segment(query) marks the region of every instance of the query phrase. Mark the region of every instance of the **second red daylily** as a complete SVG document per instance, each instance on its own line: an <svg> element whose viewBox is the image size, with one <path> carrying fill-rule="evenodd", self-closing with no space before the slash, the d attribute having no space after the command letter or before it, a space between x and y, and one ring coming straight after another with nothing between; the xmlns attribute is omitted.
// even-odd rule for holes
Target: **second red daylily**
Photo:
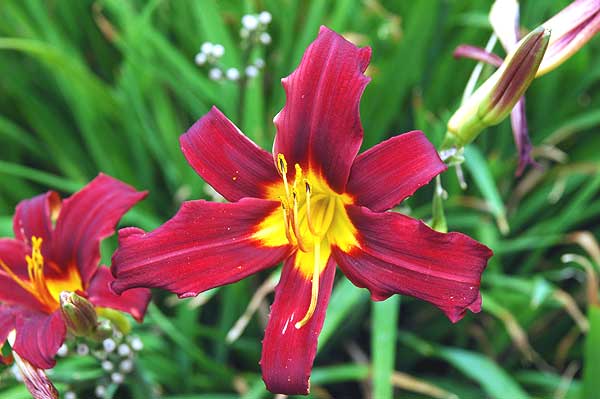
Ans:
<svg viewBox="0 0 600 399"><path fill-rule="evenodd" d="M53 367L55 363L54 356L65 339L67 327L60 308L60 292L74 292L86 298L95 306L112 308L129 313L140 322L143 317L150 298L150 290L141 288L133 290L120 297L114 294L108 287L113 278L108 268L98 266L100 258L100 240L112 234L121 216L146 195L117 180L101 174L83 189L62 202L57 193L53 191L19 202L14 217L14 239L0 238L0 347L12 330L17 332L11 349L36 368L45 369Z"/></svg>
<svg viewBox="0 0 600 399"><path fill-rule="evenodd" d="M119 231L120 246L113 258L114 290L119 293L134 287L160 287L173 291L181 297L189 297L214 287L231 283L284 261L283 268L265 335L260 365L267 388L273 392L289 394L308 394L310 373L333 283L337 265L355 285L370 289L373 300L383 300L394 294L411 295L428 301L439 307L454 323L462 318L467 309L477 312L481 309L480 278L492 251L461 233L444 234L434 231L421 222L395 212L386 212L447 168L422 132L415 131L394 137L359 155L363 134L359 113L359 100L369 79L364 74L370 60L371 48L358 48L324 26L317 39L308 47L297 70L282 81L288 102L274 120L277 130L272 156L252 142L215 107L180 138L182 150L191 167L231 203L215 203L201 200L186 202L171 220L149 234L135 227Z"/></svg>

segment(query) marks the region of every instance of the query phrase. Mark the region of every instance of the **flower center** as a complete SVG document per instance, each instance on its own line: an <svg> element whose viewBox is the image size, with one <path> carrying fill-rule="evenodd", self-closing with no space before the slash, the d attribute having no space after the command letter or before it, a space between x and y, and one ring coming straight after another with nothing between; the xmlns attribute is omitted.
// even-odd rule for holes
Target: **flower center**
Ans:
<svg viewBox="0 0 600 399"><path fill-rule="evenodd" d="M283 154L277 154L277 166L283 181L283 189L278 198L281 203L283 224L287 241L299 249L296 255L296 265L312 283L310 304L304 317L294 326L299 329L310 320L316 308L318 298L320 274L325 267L330 254L332 245L343 247L354 246L358 245L355 236L356 231L345 212L345 204L353 202L349 196L336 193L331 189L323 178L310 173L305 174L299 164L295 164L295 174L293 183L288 182L288 166Z"/></svg>
<svg viewBox="0 0 600 399"><path fill-rule="evenodd" d="M59 301L59 293L64 290L73 291L82 290L82 285L81 280L76 268L70 268L68 274L60 279L51 279L44 275L44 258L41 252L42 238L31 236L31 255L26 255L25 259L27 264L27 269L28 279L24 279L15 273L0 258L0 266L5 273L11 278L21 287L37 299L49 313L55 311L60 306Z"/></svg>

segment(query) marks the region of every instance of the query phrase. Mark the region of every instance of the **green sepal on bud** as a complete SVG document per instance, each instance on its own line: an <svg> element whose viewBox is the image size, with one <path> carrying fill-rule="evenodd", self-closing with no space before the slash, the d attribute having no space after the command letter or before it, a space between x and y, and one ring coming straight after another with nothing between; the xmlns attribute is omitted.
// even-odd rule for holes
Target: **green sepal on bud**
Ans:
<svg viewBox="0 0 600 399"><path fill-rule="evenodd" d="M485 128L498 124L508 116L513 108L532 82L541 63L550 39L550 30L543 27L538 27L523 38L507 56L501 67L484 82L461 106L453 115L448 122L446 135L441 149L461 148L473 141Z"/></svg>
<svg viewBox="0 0 600 399"><path fill-rule="evenodd" d="M92 335L96 330L98 323L97 315L94 306L86 299L73 292L63 291L60 295L60 307L62 315L69 332L74 335L80 337L86 337Z"/></svg>

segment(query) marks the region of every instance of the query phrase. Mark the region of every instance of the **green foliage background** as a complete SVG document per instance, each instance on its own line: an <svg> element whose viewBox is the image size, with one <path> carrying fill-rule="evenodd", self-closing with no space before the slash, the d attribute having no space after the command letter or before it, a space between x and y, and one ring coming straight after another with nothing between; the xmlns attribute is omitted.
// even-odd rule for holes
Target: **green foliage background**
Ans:
<svg viewBox="0 0 600 399"><path fill-rule="evenodd" d="M206 198L205 185L186 163L178 147L178 136L215 104L263 148L270 148L274 132L271 120L285 102L280 80L293 70L322 23L346 35L359 44L373 46L370 83L360 106L367 148L392 135L421 128L435 144L440 142L448 117L456 109L474 62L452 59L453 48L462 43L484 46L492 31L487 21L488 1L453 0L388 1L194 0L1 0L0 11L0 236L12 236L11 219L17 201L53 188L68 196L101 171L151 192L148 198L124 218L122 224L152 229L171 217L184 199ZM312 377L312 397L388 397L533 398L592 398L583 392L600 392L598 376L582 370L600 349L598 308L588 304L585 288L586 275L578 265L561 263L561 255L575 252L593 259L593 242L587 251L573 242L573 232L584 231L600 237L600 134L600 39L595 39L561 68L535 81L527 94L530 129L540 168L530 168L520 179L514 176L517 158L508 121L485 132L467 154L467 191L461 191L452 170L442 177L450 199L445 203L449 229L465 232L491 247L496 253L482 279L483 311L453 325L431 305L404 297L373 304L365 290L359 290L342 278L336 283ZM239 340L229 345L224 339L268 273L210 293L205 304L192 300L175 301L169 293L157 292L145 322L135 328L146 344L133 375L114 394L114 398L267 398L258 364L267 306L255 317ZM222 43L226 49L222 65L239 68L243 59L238 32L242 15L264 10L272 12L271 46L255 49L252 56L266 59L266 69L241 93L237 83L212 81L192 62L203 41ZM76 377L80 397L91 397L100 365L75 358L60 361L53 378L62 388ZM522 26L530 30L569 3L565 0L549 2L522 1ZM412 217L431 218L431 187L425 187L407 202ZM0 397L28 397L6 369L0 369ZM511 232L501 235L495 220L506 215ZM102 247L107 264L116 244L114 237ZM414 378L428 384L429 392L418 392ZM587 321L590 339L585 343Z"/></svg>

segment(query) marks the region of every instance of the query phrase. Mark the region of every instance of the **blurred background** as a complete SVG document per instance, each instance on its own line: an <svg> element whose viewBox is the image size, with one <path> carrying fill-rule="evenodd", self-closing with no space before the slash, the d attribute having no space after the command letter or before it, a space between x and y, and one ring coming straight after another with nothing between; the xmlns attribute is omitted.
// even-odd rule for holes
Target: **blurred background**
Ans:
<svg viewBox="0 0 600 399"><path fill-rule="evenodd" d="M151 194L121 221L151 230L172 216L184 200L216 197L186 163L179 149L178 137L215 104L253 140L270 150L275 131L271 120L286 100L279 80L293 71L321 24L329 26L360 46L372 46L374 55L367 73L372 79L361 102L365 149L395 134L420 128L438 146L450 115L456 110L475 61L453 59L452 52L461 43L485 46L492 32L487 17L491 1L453 0L388 1L196 0L1 0L0 11L0 237L12 236L12 214L18 201L51 189L68 196L102 171ZM495 253L482 280L483 311L453 325L431 305L404 296L373 304L366 290L357 289L338 273L312 376L311 398L484 398L590 398L583 392L600 392L600 379L584 371L600 348L600 320L594 279L600 262L600 156L600 38L596 38L557 70L535 81L527 93L527 115L537 166L516 177L517 158L509 120L484 132L469 150L465 170L468 189L461 191L453 169L444 174L443 183L450 196L445 205L449 230L465 232L492 248ZM238 338L228 334L264 281L274 281L267 272L192 299L180 300L157 290L144 323L133 328L144 344L123 383L113 381L94 357L71 354L60 360L50 376L62 392L75 392L80 398L93 398L101 384L108 398L252 398L273 397L264 389L258 363L271 294L266 287L258 309ZM566 0L547 2L521 1L521 26L529 31L570 3ZM420 219L431 219L432 184L401 205L400 211ZM10 367L0 367L0 398L28 398L28 392L14 378ZM242 16L268 11L256 31L250 31ZM117 240L113 237L103 244L103 262L108 265ZM509 230L497 227L506 218Z"/></svg>

